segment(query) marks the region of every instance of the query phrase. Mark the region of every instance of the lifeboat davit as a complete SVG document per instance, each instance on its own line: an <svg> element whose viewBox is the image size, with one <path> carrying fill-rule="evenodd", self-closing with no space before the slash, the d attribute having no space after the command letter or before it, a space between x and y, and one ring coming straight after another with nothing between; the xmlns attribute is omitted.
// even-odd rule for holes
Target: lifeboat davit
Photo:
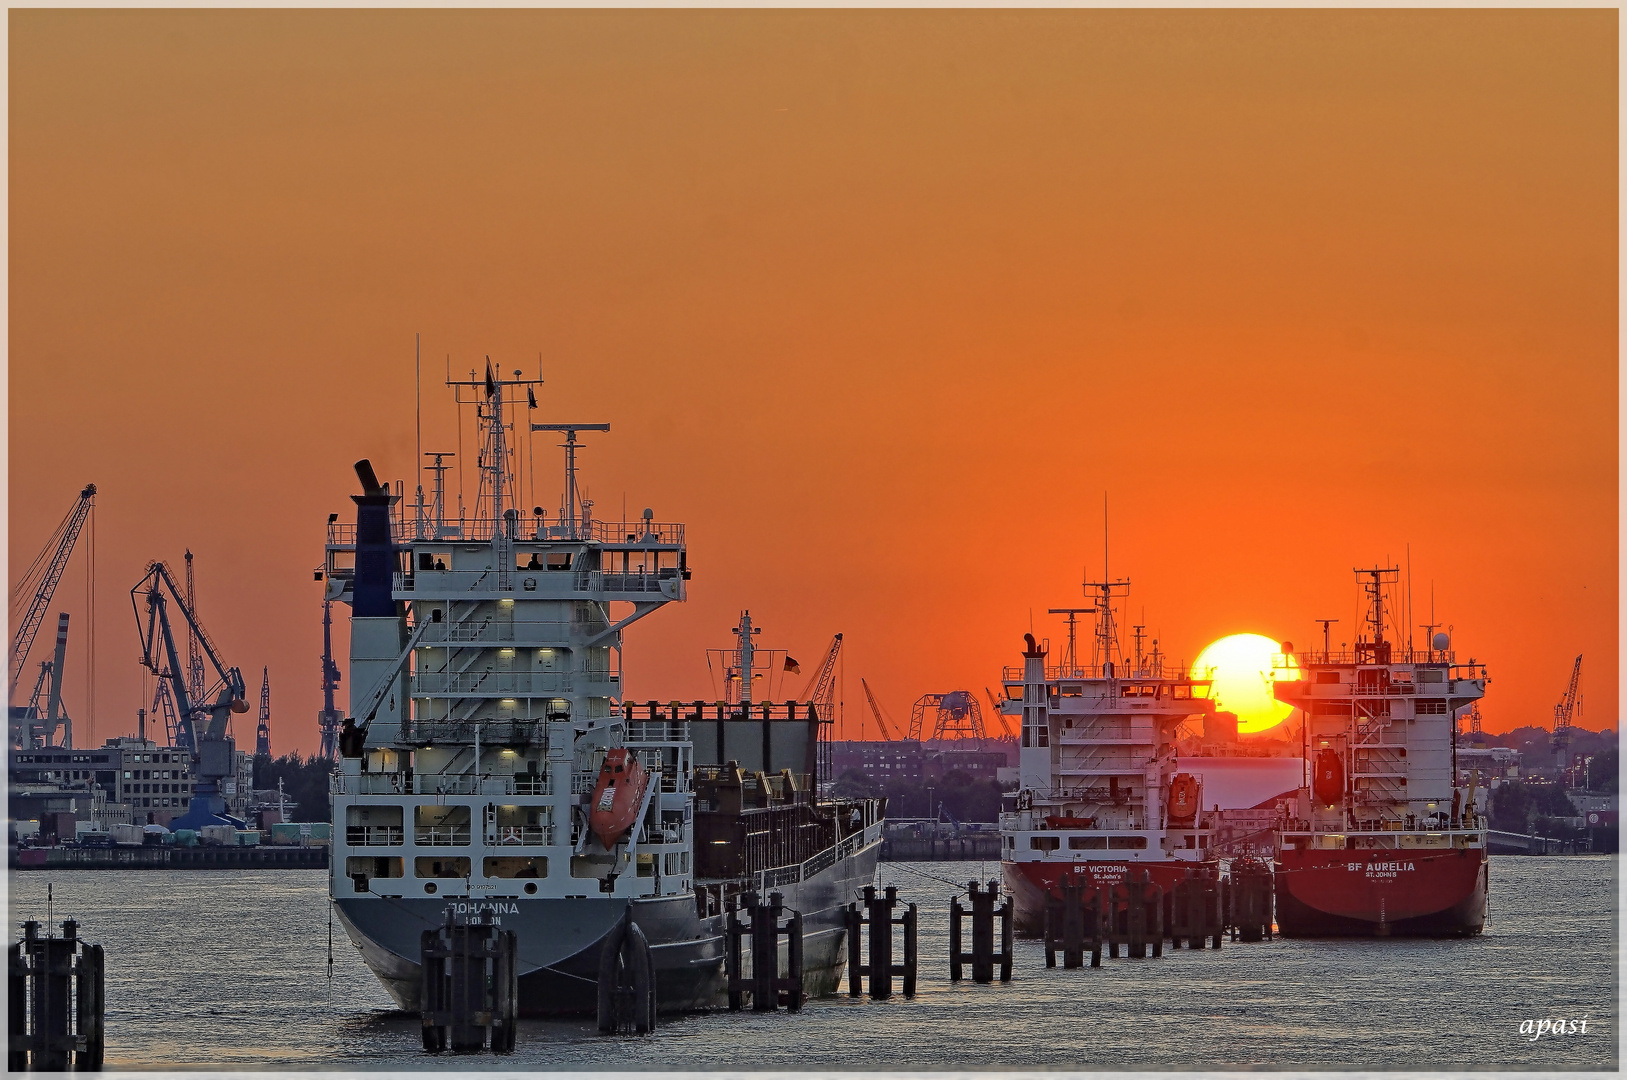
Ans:
<svg viewBox="0 0 1627 1080"><path fill-rule="evenodd" d="M1313 793L1318 804L1328 806L1338 804L1344 795L1345 785L1344 769L1342 759L1336 750L1330 748L1321 750L1316 756L1313 777Z"/></svg>
<svg viewBox="0 0 1627 1080"><path fill-rule="evenodd" d="M1196 777L1190 774L1178 773L1171 779L1168 802L1168 815L1171 822L1189 823L1194 820L1199 808L1200 786Z"/></svg>
<svg viewBox="0 0 1627 1080"><path fill-rule="evenodd" d="M651 778L649 773L638 760L624 748L613 748L608 751L600 772L590 805L589 829L607 851L623 839L635 823Z"/></svg>

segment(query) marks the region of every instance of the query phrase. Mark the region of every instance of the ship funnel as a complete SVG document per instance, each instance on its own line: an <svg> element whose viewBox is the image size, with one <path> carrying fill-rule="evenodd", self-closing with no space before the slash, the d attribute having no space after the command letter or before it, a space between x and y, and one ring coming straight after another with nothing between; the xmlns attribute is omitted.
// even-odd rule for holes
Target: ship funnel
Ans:
<svg viewBox="0 0 1627 1080"><path fill-rule="evenodd" d="M1039 647L1033 634L1031 633L1024 633L1024 639L1026 644L1025 657L1032 658L1042 657L1044 653Z"/></svg>
<svg viewBox="0 0 1627 1080"><path fill-rule="evenodd" d="M356 462L354 468L361 484L365 495L372 495L381 492L382 487L377 478L369 459L364 458Z"/></svg>

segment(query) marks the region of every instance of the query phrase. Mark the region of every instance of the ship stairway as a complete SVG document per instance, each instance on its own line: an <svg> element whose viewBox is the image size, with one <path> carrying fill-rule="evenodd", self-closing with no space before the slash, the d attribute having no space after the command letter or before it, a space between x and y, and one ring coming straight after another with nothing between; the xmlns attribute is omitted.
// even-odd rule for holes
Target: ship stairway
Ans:
<svg viewBox="0 0 1627 1080"><path fill-rule="evenodd" d="M1365 703L1356 702L1355 706L1361 713L1357 721L1357 746L1373 743L1379 738L1389 722L1389 717L1373 714Z"/></svg>

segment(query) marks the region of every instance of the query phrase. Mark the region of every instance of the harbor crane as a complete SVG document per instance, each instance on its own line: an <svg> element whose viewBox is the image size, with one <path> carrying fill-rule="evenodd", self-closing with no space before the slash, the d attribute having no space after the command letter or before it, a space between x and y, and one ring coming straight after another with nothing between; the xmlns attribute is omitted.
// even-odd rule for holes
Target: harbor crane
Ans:
<svg viewBox="0 0 1627 1080"><path fill-rule="evenodd" d="M1552 748L1556 756L1557 764L1562 768L1569 763L1567 757L1573 717L1580 709L1580 697L1579 692L1582 657L1580 653L1575 659L1567 689L1554 710L1554 728L1552 736Z"/></svg>
<svg viewBox="0 0 1627 1080"><path fill-rule="evenodd" d="M247 712L246 688L239 668L224 665L217 648L187 605L166 563L154 560L130 594L142 642L142 664L161 679L167 679L178 715L177 727L181 737L177 744L191 752L197 782L190 810L171 827L196 828L210 824L243 824L224 815L223 781L235 775L235 745L227 731L232 713ZM180 613L218 677L210 692L216 694L213 704L192 697L168 612L172 604Z"/></svg>
<svg viewBox="0 0 1627 1080"><path fill-rule="evenodd" d="M30 750L51 747L72 749L72 722L62 705L61 692L66 650L69 614L60 611L54 659L40 662L40 670L26 706L10 708L10 742L13 749ZM60 741L56 738L59 729L63 732Z"/></svg>
<svg viewBox="0 0 1627 1080"><path fill-rule="evenodd" d="M843 635L837 632L820 667L803 692L802 700L815 705L821 723L830 723L834 720L835 674L837 662L842 647Z"/></svg>
<svg viewBox="0 0 1627 1080"><path fill-rule="evenodd" d="M81 491L78 500L54 531L34 561L14 585L11 598L11 612L15 629L11 645L8 699L14 694L29 652L83 527L93 511L97 486L89 483Z"/></svg>
<svg viewBox="0 0 1627 1080"><path fill-rule="evenodd" d="M270 717L270 693L268 668L264 668L257 727L255 757L269 759L271 755L269 723Z"/></svg>
<svg viewBox="0 0 1627 1080"><path fill-rule="evenodd" d="M861 684L870 708L885 741L895 741L895 737L892 733L891 728L884 717L882 708L865 680L861 677Z"/></svg>
<svg viewBox="0 0 1627 1080"><path fill-rule="evenodd" d="M319 756L330 761L338 758L338 738L343 719L342 714L335 708L335 693L341 680L341 673L332 656L331 631L331 599L323 599L323 621L324 643L322 659L322 686L324 706L318 717L320 739Z"/></svg>
<svg viewBox="0 0 1627 1080"><path fill-rule="evenodd" d="M1015 738L1016 734L1012 730L1008 721L1001 710L1001 703L989 688L985 686L985 693L991 705L992 713L999 724L1006 738Z"/></svg>

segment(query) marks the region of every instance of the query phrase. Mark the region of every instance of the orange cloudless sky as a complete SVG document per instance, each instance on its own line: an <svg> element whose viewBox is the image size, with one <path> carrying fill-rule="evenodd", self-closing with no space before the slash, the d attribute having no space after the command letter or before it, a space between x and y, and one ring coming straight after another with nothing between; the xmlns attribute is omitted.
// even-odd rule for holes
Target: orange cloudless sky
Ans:
<svg viewBox="0 0 1627 1080"><path fill-rule="evenodd" d="M149 696L129 593L149 560L195 552L201 619L256 698L263 667L271 671L273 751L314 750L320 694L321 543L327 513L350 515L357 457L414 485L414 334L422 335L424 449L456 449L458 421L439 379L493 362L545 375L539 419L612 423L583 453L583 475L602 518L642 512L688 524L691 597L629 631L624 664L632 698L713 698L703 649L725 646L742 607L810 673L835 632L845 633L845 735L858 735L863 675L896 719L922 694L994 686L1029 628L1061 643L1052 607L1081 606L1081 576L1101 574L1106 494L1112 574L1133 580L1122 624L1143 623L1176 660L1231 632L1311 643L1331 617L1335 642L1355 640L1357 566L1411 562L1414 621L1451 624L1457 655L1490 665L1486 729L1550 723L1577 653L1585 654L1583 727L1617 727L1617 14L1614 10L1106 11L10 11L9 567L15 581L88 481L96 483L93 684L85 539L51 607L73 614L65 693L80 745L131 732ZM540 437L534 448L536 502L557 506L562 453ZM20 694L54 637L48 617ZM239 746L253 746L253 712L235 721Z"/></svg>

